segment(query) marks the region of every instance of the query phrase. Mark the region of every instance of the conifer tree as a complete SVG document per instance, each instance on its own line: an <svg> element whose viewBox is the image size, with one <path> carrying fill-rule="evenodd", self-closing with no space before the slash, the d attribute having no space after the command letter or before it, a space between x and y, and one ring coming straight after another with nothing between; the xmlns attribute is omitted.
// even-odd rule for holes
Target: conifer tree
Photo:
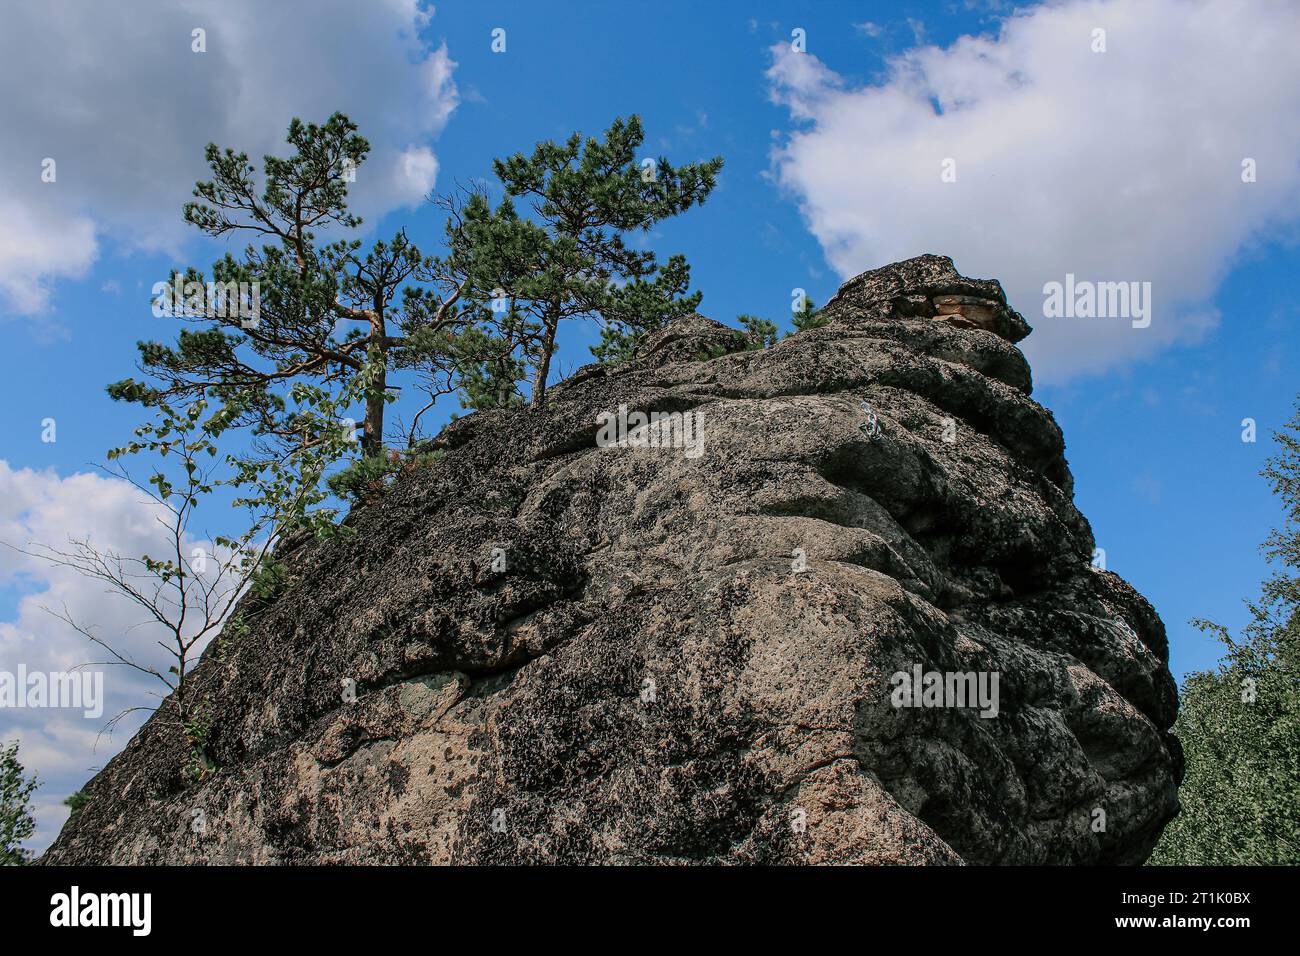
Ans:
<svg viewBox="0 0 1300 956"><path fill-rule="evenodd" d="M363 223L348 209L348 188L368 156L369 145L346 116L335 114L321 126L294 119L288 129L289 156L265 156L260 173L244 153L209 144L205 154L212 178L197 184L183 218L212 239L245 234L252 240L239 255L227 253L209 272L189 267L155 289L157 311L186 323L174 344L139 342L140 381L130 377L108 386L112 398L139 403L160 417L201 402L217 422L236 477L223 483L259 488L293 475L294 501L313 501L303 486L327 480L330 465L350 456L357 433L350 409L363 407L356 468L367 488L402 467L385 409L397 397L389 376L400 373L426 396L402 435L410 453L419 440L421 418L444 396L459 392L464 408L500 408L523 403L523 380L532 377L531 404L544 405L561 321L579 317L602 323L598 360L627 358L642 334L696 308L701 294L688 294L690 269L680 255L659 266L652 252L630 247L626 237L705 200L714 186L721 159L677 167L636 157L644 137L639 119L616 120L600 140L573 135L562 146L548 141L493 165L505 197L493 208L481 186L431 200L446 214L444 246L436 257L423 253L404 231L366 245L347 235ZM240 447L230 437L243 428L253 439ZM529 201L528 216L518 215L515 200Z"/></svg>
<svg viewBox="0 0 1300 956"><path fill-rule="evenodd" d="M184 219L212 238L245 233L255 240L238 257L228 254L213 265L210 278L193 267L158 291L157 309L198 327L182 330L174 347L151 341L139 343L140 367L152 380L147 384L128 379L109 385L110 396L151 407L206 398L228 412L232 426L248 426L273 454L321 443L339 423L324 420L294 399L294 384L304 382L341 394L354 389L365 403L361 442L364 455L377 455L383 447L388 372L416 334L424 351L402 357L405 364L448 365L452 341L465 324L454 306L467 282L448 259L427 257L401 232L364 250L361 240L342 238L323 244L316 235L321 229L354 230L363 222L348 211L347 192L370 148L345 116L335 113L322 127L294 119L288 129L289 157L265 156L260 190L247 154L209 144L205 155L213 178L195 185L195 200L184 205Z"/></svg>
<svg viewBox="0 0 1300 956"><path fill-rule="evenodd" d="M824 326L830 321L828 317L822 316L819 310L811 298L804 296L801 309L792 316L792 324L796 333Z"/></svg>
<svg viewBox="0 0 1300 956"><path fill-rule="evenodd" d="M715 185L722 158L674 167L665 159L640 161L636 155L645 138L640 118L616 119L600 140L574 134L561 144L549 141L538 144L529 156L522 153L494 162L494 171L510 197L528 199L540 233L532 233L532 269L506 291L530 328L526 351L531 370L531 401L534 407L544 404L560 324L570 318L598 318L603 321L602 342L591 351L602 361L626 358L641 335L697 308L701 294L687 295L689 267L680 255L657 267L653 253L629 247L626 234L649 231L655 224L705 201Z"/></svg>
<svg viewBox="0 0 1300 956"><path fill-rule="evenodd" d="M770 320L747 314L738 315L737 320L745 332L750 349L756 350L771 347L778 341L779 335L776 324Z"/></svg>

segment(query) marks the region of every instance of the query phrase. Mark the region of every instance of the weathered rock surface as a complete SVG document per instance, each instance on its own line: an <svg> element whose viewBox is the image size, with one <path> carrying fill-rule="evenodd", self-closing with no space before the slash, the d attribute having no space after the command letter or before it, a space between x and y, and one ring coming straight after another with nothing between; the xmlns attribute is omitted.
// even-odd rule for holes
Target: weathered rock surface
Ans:
<svg viewBox="0 0 1300 956"><path fill-rule="evenodd" d="M1090 567L1094 538L1074 504L1062 435L1050 413L1030 399L1030 372L1015 343L1030 331L995 282L963 279L945 257L924 256L851 279L824 309L832 322L762 351L745 351L738 332L696 316L645 341L634 363L587 368L554 391L550 410L476 413L451 425L437 441L447 455L350 517L355 536L291 551L292 585L270 605L245 604L253 628L206 654L195 676L215 718L208 749L219 770L195 785L181 776L186 744L156 716L87 787L92 798L44 857L52 863L324 862L505 863L1140 863L1175 810L1181 754L1169 731L1177 709L1163 626L1151 606L1119 577ZM598 413L629 410L697 412L705 445L699 458L672 448L597 447ZM969 708L895 708L890 675L923 671L997 673L1000 699L996 718ZM343 701L346 680L356 681L356 702Z"/></svg>

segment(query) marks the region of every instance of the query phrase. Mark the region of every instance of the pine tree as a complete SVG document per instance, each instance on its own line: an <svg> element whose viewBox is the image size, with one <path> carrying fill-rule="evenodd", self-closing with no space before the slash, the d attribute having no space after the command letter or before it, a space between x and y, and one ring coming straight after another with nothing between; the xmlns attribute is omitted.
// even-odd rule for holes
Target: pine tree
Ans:
<svg viewBox="0 0 1300 956"><path fill-rule="evenodd" d="M690 270L681 256L657 268L653 252L630 248L624 238L629 232L648 232L655 224L704 201L714 188L722 158L674 167L665 160L638 162L637 153L645 138L640 121L636 115L614 121L601 140L573 134L562 145L549 141L538 144L530 156L522 153L494 162L494 171L510 197L529 199L538 230L521 243L530 259L531 270L517 270L517 280L506 288L512 304L536 327L525 347L532 374L531 401L534 407L544 404L559 327L565 319L600 318L605 326L601 344L592 351L602 361L627 357L637 340L648 331L698 308L700 294L685 296Z"/></svg>
<svg viewBox="0 0 1300 956"><path fill-rule="evenodd" d="M824 326L830 321L829 317L822 316L811 298L804 296L802 308L793 315L792 322L795 332L800 332Z"/></svg>
<svg viewBox="0 0 1300 956"><path fill-rule="evenodd" d="M659 267L652 252L630 248L624 238L705 200L713 188L722 159L674 168L664 160L638 162L636 152L645 138L638 119L616 120L601 141L572 135L562 146L549 141L493 165L505 196L495 208L480 187L431 200L446 213L444 247L437 256L426 255L402 232L367 246L346 234L363 224L348 209L348 187L369 154L369 145L349 119L337 113L321 126L294 119L288 129L289 156L265 156L260 174L245 154L209 144L205 154L212 178L197 184L183 218L212 239L247 234L254 243L213 263L210 276L191 267L155 289L157 311L186 323L173 344L139 342L140 382L131 377L108 386L111 397L140 404L161 420L202 403L220 436L235 477L217 482L251 489L251 501L274 509L286 501L320 503L305 487L328 482L332 466L355 455L351 408L364 407L359 452L335 486L371 488L416 452L422 417L443 397L458 392L463 408L501 408L523 403L522 382L531 375L533 405L544 404L560 322L574 317L602 323L602 344L592 351L603 361L627 358L642 334L696 308L701 294L688 294L690 269L680 255ZM427 398L406 427L405 452L397 456L385 409L397 397L389 377L400 373ZM514 201L522 196L531 204L529 217L519 216ZM230 432L247 429L253 440L237 446ZM317 237L324 231L345 236L327 242Z"/></svg>
<svg viewBox="0 0 1300 956"><path fill-rule="evenodd" d="M147 384L128 379L109 385L110 396L155 408L160 402L182 403L207 398L228 412L234 426L247 426L275 455L320 442L325 431L339 426L302 405L293 387L304 382L350 400L354 395L364 403L362 453L375 456L383 449L388 370L418 332L425 351L404 358L405 363L449 364L449 339L464 330L455 304L468 281L449 260L424 256L402 232L363 251L360 239L317 240L318 229L355 230L363 221L347 210L348 183L364 162L370 148L347 117L335 113L322 127L293 119L288 130L290 157L265 156L260 192L247 154L209 144L205 156L213 178L198 183L183 213L185 220L213 239L246 233L261 246L248 245L239 257L228 254L213 265L210 278L194 267L173 275L166 287L157 290L157 311L198 326L182 330L174 347L157 342L139 343L140 367L152 380Z"/></svg>
<svg viewBox="0 0 1300 956"><path fill-rule="evenodd" d="M756 350L770 347L778 342L778 330L776 324L770 320L747 314L743 314L736 317L739 323L745 331L750 348Z"/></svg>

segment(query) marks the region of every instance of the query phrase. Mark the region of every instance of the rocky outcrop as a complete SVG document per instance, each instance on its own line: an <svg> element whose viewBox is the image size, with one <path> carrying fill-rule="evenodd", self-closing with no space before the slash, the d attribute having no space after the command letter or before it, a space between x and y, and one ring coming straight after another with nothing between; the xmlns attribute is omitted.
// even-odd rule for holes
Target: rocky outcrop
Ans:
<svg viewBox="0 0 1300 956"><path fill-rule="evenodd" d="M292 582L272 603L242 608L253 626L208 652L195 674L214 721L207 749L218 770L196 784L182 776L186 744L156 716L86 788L92 797L44 857L53 863L326 862L503 863L1140 863L1174 812L1181 756L1169 732L1177 706L1162 623L1148 603L1120 578L1090 565L1095 542L1074 503L1062 435L1050 413L1030 399L1031 374L1015 343L1030 331L994 282L961 278L946 258L926 255L851 279L824 308L830 323L753 352L736 331L697 316L646 339L632 363L585 369L554 390L550 409L480 412L451 424L436 442L446 455L348 518L353 534L341 541L303 544L287 555ZM920 676L933 695L908 698L902 675Z"/></svg>

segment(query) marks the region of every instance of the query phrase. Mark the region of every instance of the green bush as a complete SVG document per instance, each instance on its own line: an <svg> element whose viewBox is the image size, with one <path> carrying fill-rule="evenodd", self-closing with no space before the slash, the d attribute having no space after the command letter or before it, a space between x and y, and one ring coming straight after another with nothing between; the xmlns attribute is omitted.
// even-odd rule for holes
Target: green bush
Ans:
<svg viewBox="0 0 1300 956"><path fill-rule="evenodd" d="M35 776L27 778L23 767L18 759L18 744L16 741L0 749L0 865L22 865L28 862L30 855L20 845L34 833L35 825L30 806L30 797L38 785Z"/></svg>
<svg viewBox="0 0 1300 956"><path fill-rule="evenodd" d="M66 798L63 802L70 810L69 819L75 818L84 806L89 803L91 799L90 795L80 790L78 790Z"/></svg>
<svg viewBox="0 0 1300 956"><path fill-rule="evenodd" d="M1181 711L1173 730L1183 744L1187 771L1179 795L1183 811L1166 829L1149 862L1153 864L1198 865L1300 864L1300 578L1295 572L1300 569L1300 418L1297 414L1276 437L1283 451L1263 471L1285 506L1286 520L1265 542L1264 552L1283 569L1263 584L1261 597L1248 604L1252 620L1236 639L1222 626L1201 620L1193 623L1222 641L1228 650L1217 669L1188 676L1181 695Z"/></svg>

